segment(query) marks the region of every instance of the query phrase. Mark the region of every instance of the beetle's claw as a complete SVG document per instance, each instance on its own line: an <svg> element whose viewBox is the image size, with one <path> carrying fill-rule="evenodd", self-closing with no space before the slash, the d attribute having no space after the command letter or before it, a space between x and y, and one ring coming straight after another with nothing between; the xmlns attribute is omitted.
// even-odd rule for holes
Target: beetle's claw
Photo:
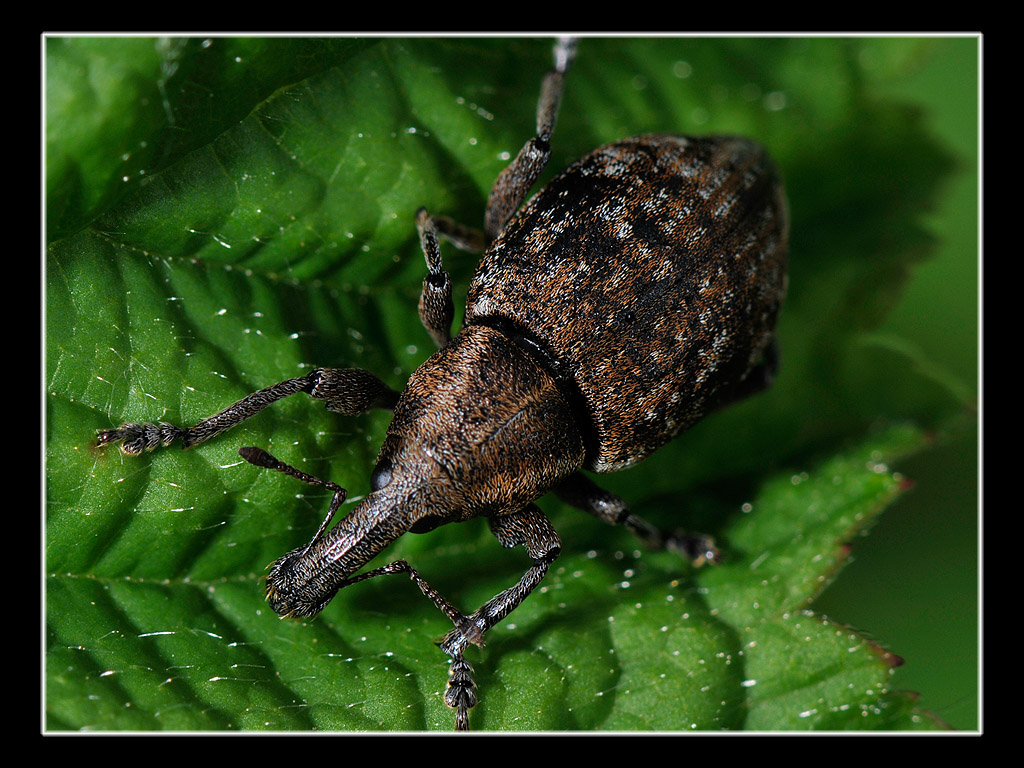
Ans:
<svg viewBox="0 0 1024 768"><path fill-rule="evenodd" d="M665 543L666 548L688 559L694 567L700 567L707 564L712 565L717 564L721 558L720 551L716 546L712 537L704 534L676 534L668 537Z"/></svg>

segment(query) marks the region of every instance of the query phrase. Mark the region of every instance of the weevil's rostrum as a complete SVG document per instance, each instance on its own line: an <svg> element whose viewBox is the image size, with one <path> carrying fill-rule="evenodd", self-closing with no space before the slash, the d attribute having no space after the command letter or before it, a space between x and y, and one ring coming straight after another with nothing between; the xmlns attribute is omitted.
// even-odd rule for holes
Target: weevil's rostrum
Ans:
<svg viewBox="0 0 1024 768"><path fill-rule="evenodd" d="M256 392L194 427L132 423L99 434L98 444L119 443L125 453L136 454L178 441L186 448L215 437L285 396L305 392L338 413L353 415L378 406L395 411L363 500L333 527L329 527L347 494L344 488L301 472L254 446L239 450L245 460L333 491L328 513L309 543L288 553L269 568L266 598L280 615L308 617L318 614L340 589L378 575L406 573L454 625L439 645L452 659L446 703L456 710L456 729L468 729L469 711L477 702L472 668L463 653L534 591L561 550L560 536L534 501L549 492L608 523L624 525L650 546L672 549L699 564L717 557L713 544L704 536L662 532L632 513L623 500L603 490L580 470L613 472L640 461L708 413L770 385L776 366L774 328L786 284L787 216L782 186L763 148L745 139L643 135L604 146L570 166L523 206L523 201L549 159L551 137L574 42L563 38L555 47L555 65L543 81L534 136L491 189L482 234L419 210L416 218L427 266L419 308L421 322L440 348L413 374L400 394L364 370L322 368ZM483 516L501 546L523 546L532 563L519 581L474 611L464 615L403 560L359 572L404 532L418 532ZM487 246L469 289L463 328L451 338L452 284L442 265L439 235L464 248Z"/></svg>

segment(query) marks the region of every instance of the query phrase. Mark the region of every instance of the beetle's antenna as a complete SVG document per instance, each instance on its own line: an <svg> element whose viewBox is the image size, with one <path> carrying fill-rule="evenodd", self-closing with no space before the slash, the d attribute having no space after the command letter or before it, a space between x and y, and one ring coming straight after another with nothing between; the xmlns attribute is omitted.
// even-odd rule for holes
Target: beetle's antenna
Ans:
<svg viewBox="0 0 1024 768"><path fill-rule="evenodd" d="M312 485L320 486L332 491L334 495L331 501L327 515L305 549L302 554L308 552L310 546L324 534L335 514L347 497L347 490L330 481L321 479L303 472L281 461L266 451L257 447L243 447L238 450L240 456L253 465L272 470L278 471Z"/></svg>

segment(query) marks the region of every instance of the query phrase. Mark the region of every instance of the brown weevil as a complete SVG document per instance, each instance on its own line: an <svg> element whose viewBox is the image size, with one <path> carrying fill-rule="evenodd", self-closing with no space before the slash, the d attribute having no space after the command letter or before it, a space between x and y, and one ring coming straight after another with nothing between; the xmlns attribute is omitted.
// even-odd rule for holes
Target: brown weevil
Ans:
<svg viewBox="0 0 1024 768"><path fill-rule="evenodd" d="M289 466L258 448L241 448L243 459L333 491L328 514L309 543L284 555L270 567L265 594L273 610L284 616L313 617L344 587L385 573L407 573L455 625L439 644L452 660L445 702L456 710L456 729L468 729L468 710L476 704L475 684L464 652L535 590L561 549L560 537L534 501L549 492L609 523L625 525L650 546L673 549L699 563L717 555L706 537L663 533L630 512L625 503L580 472L614 472L640 461L710 412L768 386L777 367L773 331L786 286L787 214L782 186L763 148L743 138L643 135L603 146L570 166L520 207L550 157L550 142L575 41L562 38L554 47L554 65L541 84L536 133L496 180L488 201L483 234L420 210L416 219L427 266L419 306L420 320L439 347L398 393L364 370L323 368L258 391L194 427L133 423L99 433L98 444L118 443L127 455L180 441L188 449L248 419L277 399L303 391L336 413L354 415L378 406L394 410L365 498L331 529L330 524L347 491ZM524 546L532 564L520 580L470 614L460 613L402 560L364 572L358 571L401 535L483 516L503 547ZM442 266L439 235L466 249L486 249L469 288L462 330L452 338L452 283Z"/></svg>

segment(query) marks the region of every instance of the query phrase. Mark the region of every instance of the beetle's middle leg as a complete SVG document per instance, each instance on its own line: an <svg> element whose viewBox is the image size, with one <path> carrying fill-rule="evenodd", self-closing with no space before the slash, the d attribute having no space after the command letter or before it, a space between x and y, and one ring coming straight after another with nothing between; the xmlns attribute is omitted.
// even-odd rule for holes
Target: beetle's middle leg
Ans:
<svg viewBox="0 0 1024 768"><path fill-rule="evenodd" d="M686 557L695 565L717 561L719 554L712 539L704 534L671 533L662 531L631 512L623 499L601 488L589 478L578 471L564 480L553 490L562 501L593 515L610 524L624 526L638 536L645 544L653 549L667 549Z"/></svg>

